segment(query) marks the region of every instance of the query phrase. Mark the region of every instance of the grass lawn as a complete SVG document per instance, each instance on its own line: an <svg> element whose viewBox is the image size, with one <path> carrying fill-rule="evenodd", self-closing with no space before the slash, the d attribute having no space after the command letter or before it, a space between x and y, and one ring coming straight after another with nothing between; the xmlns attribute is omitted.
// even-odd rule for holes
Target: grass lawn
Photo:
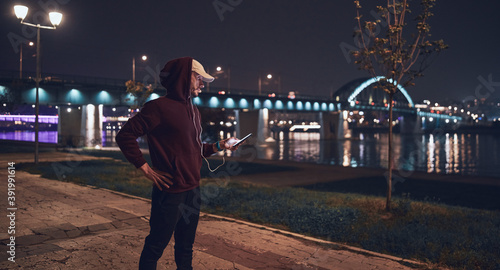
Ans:
<svg viewBox="0 0 500 270"><path fill-rule="evenodd" d="M203 211L237 218L364 248L375 251L460 269L500 269L500 212L496 211L444 205L433 201L413 200L407 197L395 199L393 212L389 213L385 212L385 197L367 194L355 193L356 189L347 188L342 192L333 192L331 187L321 186L302 188L271 188L227 181L223 178L208 177L208 172L202 172L205 177L202 181L202 189ZM54 169L54 163L28 164L18 164L18 169L40 174L44 177L107 188L146 198L150 198L151 184L140 172L124 160L119 152L108 153L118 160L83 161L66 173L64 178ZM238 174L249 174L293 169L290 167L265 165L239 162L242 169ZM228 164L221 168L222 172L229 171ZM101 150L98 155L108 155Z"/></svg>
<svg viewBox="0 0 500 270"><path fill-rule="evenodd" d="M437 181L438 180L423 180L410 177L404 179L404 182L399 182L394 185L393 192L393 196L400 197L409 197L413 200L441 203L448 205L487 210L500 210L500 187L496 186L490 186L465 183ZM384 176L378 177L362 178L309 185L303 187L307 189L321 191L331 191L343 193L354 193L358 194L379 196L384 197L386 193L386 180Z"/></svg>

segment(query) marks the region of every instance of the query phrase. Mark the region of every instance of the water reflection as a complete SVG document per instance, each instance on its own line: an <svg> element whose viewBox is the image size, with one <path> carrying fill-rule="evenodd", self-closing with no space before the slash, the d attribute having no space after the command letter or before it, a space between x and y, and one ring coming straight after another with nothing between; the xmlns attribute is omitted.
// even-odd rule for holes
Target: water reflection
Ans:
<svg viewBox="0 0 500 270"><path fill-rule="evenodd" d="M320 134L318 133L296 133L292 132L286 134L281 131L278 135L278 140L274 143L258 146L257 149L259 153L258 158L277 160L287 160L303 162L317 162L320 156L319 138Z"/></svg>
<svg viewBox="0 0 500 270"><path fill-rule="evenodd" d="M453 152L454 154L452 155L453 159L453 162L452 173L459 173L459 151L458 138L458 134L454 134L453 137Z"/></svg>
<svg viewBox="0 0 500 270"><path fill-rule="evenodd" d="M427 172L432 173L430 172L434 172L435 167L434 169L435 154L436 144L434 141L434 136L435 135L431 134L430 135L427 147Z"/></svg>
<svg viewBox="0 0 500 270"><path fill-rule="evenodd" d="M118 132L117 130L104 130L106 131L102 131L102 139L103 137L102 144L103 142L102 146L105 147L112 147L116 146L114 139L116 136Z"/></svg>
<svg viewBox="0 0 500 270"><path fill-rule="evenodd" d="M492 135L483 134L477 135L449 134L430 134L406 135L394 134L394 152L395 170L418 171L433 173L480 175L498 177L500 173L499 163L500 159L500 139ZM307 162L355 167L387 168L388 160L388 134L361 134L359 139L332 141L319 141L319 133L290 133L288 141L285 136L278 135L279 140L275 143L257 146L258 157L263 159L284 160Z"/></svg>
<svg viewBox="0 0 500 270"><path fill-rule="evenodd" d="M33 131L13 131L11 132L0 132L0 139L5 140L28 141L34 142L35 140L35 132ZM57 131L39 131L39 142L46 143L57 143L58 139L58 135Z"/></svg>

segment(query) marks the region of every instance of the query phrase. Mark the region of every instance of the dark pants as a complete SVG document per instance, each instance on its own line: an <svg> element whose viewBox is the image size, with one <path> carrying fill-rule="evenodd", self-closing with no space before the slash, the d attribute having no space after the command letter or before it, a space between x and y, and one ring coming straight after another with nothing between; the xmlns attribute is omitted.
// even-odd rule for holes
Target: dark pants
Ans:
<svg viewBox="0 0 500 270"><path fill-rule="evenodd" d="M192 269L192 264L193 246L199 217L200 205L200 192L199 188L180 193L172 193L162 192L154 186L152 194L152 202L150 224L150 233L146 238L144 247L140 258L139 269L156 269L157 262L168 244L173 232L175 241L175 261L178 269Z"/></svg>

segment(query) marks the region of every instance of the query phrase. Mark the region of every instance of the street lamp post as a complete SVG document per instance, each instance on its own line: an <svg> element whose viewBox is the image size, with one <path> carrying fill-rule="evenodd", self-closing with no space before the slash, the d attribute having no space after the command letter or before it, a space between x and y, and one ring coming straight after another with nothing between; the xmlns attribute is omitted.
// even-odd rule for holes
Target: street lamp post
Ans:
<svg viewBox="0 0 500 270"><path fill-rule="evenodd" d="M278 93L281 94L281 77L282 76L278 75L278 83L277 81L278 87Z"/></svg>
<svg viewBox="0 0 500 270"><path fill-rule="evenodd" d="M261 75L262 74L259 74L258 87L259 95L261 95L262 82ZM271 74L267 74L266 77L269 81L270 80L273 78L273 75ZM278 78L278 83L279 81L279 76ZM280 87L279 85L278 87Z"/></svg>
<svg viewBox="0 0 500 270"><path fill-rule="evenodd" d="M228 92L230 92L231 84L231 70L229 66L228 67Z"/></svg>
<svg viewBox="0 0 500 270"><path fill-rule="evenodd" d="M19 78L22 79L23 69L23 43L21 43L20 46L20 69ZM34 46L34 43L30 41L28 44L30 47Z"/></svg>
<svg viewBox="0 0 500 270"><path fill-rule="evenodd" d="M216 69L216 74L222 74L226 73L227 79L227 92L230 92L231 84L231 70L229 66L228 65L227 71L224 71L221 66L218 66Z"/></svg>
<svg viewBox="0 0 500 270"><path fill-rule="evenodd" d="M277 77L278 91L278 93L281 93L281 77L279 74ZM267 77L268 80L270 80L274 77L273 76L272 74L268 74Z"/></svg>
<svg viewBox="0 0 500 270"><path fill-rule="evenodd" d="M35 155L34 160L35 164L38 164L39 144L39 84L41 80L41 61L40 50L41 46L40 37L40 29L55 29L60 23L62 19L62 14L58 12L49 12L49 18L52 26L43 26L39 24L35 24L29 23L24 21L28 13L28 7L20 5L15 5L14 9L16 17L21 20L20 23L28 26L37 28L37 33L36 56L36 80L35 78L36 86L35 111Z"/></svg>
<svg viewBox="0 0 500 270"><path fill-rule="evenodd" d="M133 80L131 81L135 82L136 73L135 69L136 71L135 64L135 57L133 57L132 66ZM145 55L142 55L141 57L142 61L145 61L149 58Z"/></svg>
<svg viewBox="0 0 500 270"><path fill-rule="evenodd" d="M258 94L260 97L261 93L261 89L262 83L261 75L259 72L258 85Z"/></svg>

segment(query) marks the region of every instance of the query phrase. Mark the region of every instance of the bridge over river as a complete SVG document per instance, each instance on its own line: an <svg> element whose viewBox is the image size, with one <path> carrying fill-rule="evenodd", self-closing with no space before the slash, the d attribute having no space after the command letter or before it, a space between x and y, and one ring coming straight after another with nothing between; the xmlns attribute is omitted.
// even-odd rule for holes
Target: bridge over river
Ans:
<svg viewBox="0 0 500 270"><path fill-rule="evenodd" d="M241 90L235 89L228 91L223 88L210 87L193 100L202 112L209 110L230 112L235 135L241 137L250 132L255 134L254 141L264 142L269 139L271 130L293 131L318 129L322 139L344 139L352 136L352 131L361 128L382 128L387 125L387 117L389 108L387 95L381 90L373 87L381 77L376 78L361 78L345 84L330 97L281 95L274 93L259 94L256 90ZM58 143L90 146L101 145L104 131L113 123L118 129L134 112L129 109L134 103L130 95L126 93L125 80L120 80L63 75L55 76L46 76L40 84L39 95L39 102L42 107L52 108L52 115L40 115L40 123L57 124ZM438 128L451 129L459 126L463 118L443 111L431 111L417 108L407 91L398 84L399 91L394 100L395 125L402 133L417 133ZM16 104L34 104L36 93L34 80L29 76L22 80L5 74L0 74L0 94L4 100L4 107ZM33 113L14 115L8 113L0 116L3 127L16 123L24 124L34 122L35 118ZM165 89L158 86L148 100L157 98L165 94ZM270 120L279 118L279 121Z"/></svg>

